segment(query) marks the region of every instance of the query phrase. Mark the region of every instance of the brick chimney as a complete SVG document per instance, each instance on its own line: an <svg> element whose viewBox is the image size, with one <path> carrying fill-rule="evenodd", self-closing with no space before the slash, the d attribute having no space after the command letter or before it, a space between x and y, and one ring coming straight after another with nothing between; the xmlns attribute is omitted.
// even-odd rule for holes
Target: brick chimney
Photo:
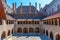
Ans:
<svg viewBox="0 0 60 40"><path fill-rule="evenodd" d="M14 12L14 3L12 3L12 8Z"/></svg>
<svg viewBox="0 0 60 40"><path fill-rule="evenodd" d="M16 10L16 3L12 3L13 14L15 18Z"/></svg>
<svg viewBox="0 0 60 40"><path fill-rule="evenodd" d="M20 8L20 12L22 15L22 4L21 2Z"/></svg>
<svg viewBox="0 0 60 40"><path fill-rule="evenodd" d="M41 4L39 4L39 11L41 11Z"/></svg>
<svg viewBox="0 0 60 40"><path fill-rule="evenodd" d="M29 14L31 14L31 1L29 4Z"/></svg>
<svg viewBox="0 0 60 40"><path fill-rule="evenodd" d="M37 12L37 2L35 2L35 9L36 7L35 12L36 14Z"/></svg>
<svg viewBox="0 0 60 40"><path fill-rule="evenodd" d="M16 1L15 3L15 14L16 12Z"/></svg>

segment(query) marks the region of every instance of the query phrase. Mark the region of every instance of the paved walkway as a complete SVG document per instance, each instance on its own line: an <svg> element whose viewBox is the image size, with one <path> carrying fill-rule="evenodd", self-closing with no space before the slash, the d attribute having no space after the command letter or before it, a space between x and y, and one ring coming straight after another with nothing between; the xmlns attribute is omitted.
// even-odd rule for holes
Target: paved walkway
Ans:
<svg viewBox="0 0 60 40"><path fill-rule="evenodd" d="M49 39L45 36L41 34L13 34L12 40L47 40Z"/></svg>

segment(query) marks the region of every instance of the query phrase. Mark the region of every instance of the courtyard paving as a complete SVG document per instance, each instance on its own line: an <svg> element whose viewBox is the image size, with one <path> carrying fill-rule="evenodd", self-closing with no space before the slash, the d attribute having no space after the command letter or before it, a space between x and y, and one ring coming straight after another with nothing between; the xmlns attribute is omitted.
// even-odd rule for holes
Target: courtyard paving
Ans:
<svg viewBox="0 0 60 40"><path fill-rule="evenodd" d="M13 34L12 40L49 40L47 37L41 34Z"/></svg>

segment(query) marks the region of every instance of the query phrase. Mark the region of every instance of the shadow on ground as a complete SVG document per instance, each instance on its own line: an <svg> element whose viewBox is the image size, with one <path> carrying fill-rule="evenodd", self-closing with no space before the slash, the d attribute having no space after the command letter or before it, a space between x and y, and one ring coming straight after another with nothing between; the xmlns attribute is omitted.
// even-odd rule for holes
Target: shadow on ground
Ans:
<svg viewBox="0 0 60 40"><path fill-rule="evenodd" d="M18 34L14 34L11 36L16 36L18 38L22 36L26 36L26 38L28 38L32 36L33 37L34 36L39 37L43 40L49 40L45 35L41 34L30 34L26 33L22 34L16 33Z"/></svg>

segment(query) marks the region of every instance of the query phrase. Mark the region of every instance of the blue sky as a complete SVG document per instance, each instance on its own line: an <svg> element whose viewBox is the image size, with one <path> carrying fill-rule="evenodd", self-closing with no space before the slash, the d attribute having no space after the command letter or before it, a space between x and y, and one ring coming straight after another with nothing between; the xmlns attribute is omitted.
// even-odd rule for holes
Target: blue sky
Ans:
<svg viewBox="0 0 60 40"><path fill-rule="evenodd" d="M17 3L17 7L20 6L21 1L23 5L29 5L29 2L31 2L31 4L35 6L35 2L37 2L38 6L37 9L39 9L39 2L41 5L41 7L43 7L47 4L48 4L53 0L7 0L7 4L11 7L12 7L12 3L16 3L15 2Z"/></svg>

